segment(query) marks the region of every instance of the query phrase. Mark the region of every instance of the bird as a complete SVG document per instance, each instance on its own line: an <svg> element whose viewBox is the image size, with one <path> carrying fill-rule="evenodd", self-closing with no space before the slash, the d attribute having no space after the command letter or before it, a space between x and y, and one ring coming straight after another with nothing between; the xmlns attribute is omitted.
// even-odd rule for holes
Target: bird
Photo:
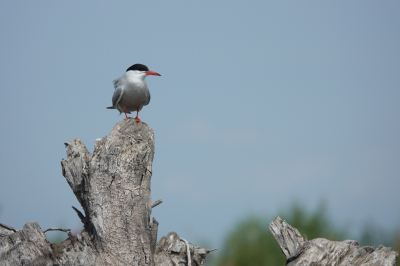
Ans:
<svg viewBox="0 0 400 266"><path fill-rule="evenodd" d="M131 119L126 115L132 113L130 112L135 111L138 113L134 119L139 122L142 123L138 116L139 111L145 106L149 104L150 100L150 92L146 83L145 79L148 75L161 76L161 75L153 71L150 71L146 65L140 64L134 64L128 68L123 76L119 78L114 80L113 83L115 89L114 93L112 97L112 106L106 108L109 109L117 109L120 113L124 112L126 117L125 119Z"/></svg>

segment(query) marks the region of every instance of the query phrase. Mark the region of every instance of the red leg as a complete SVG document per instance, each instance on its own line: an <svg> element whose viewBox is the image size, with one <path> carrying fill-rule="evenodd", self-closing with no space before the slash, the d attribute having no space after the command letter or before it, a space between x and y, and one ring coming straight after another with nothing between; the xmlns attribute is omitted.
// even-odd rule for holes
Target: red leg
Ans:
<svg viewBox="0 0 400 266"><path fill-rule="evenodd" d="M124 111L126 118L123 120L128 119L132 118L130 117L128 117L127 114L126 109L124 109Z"/></svg>
<svg viewBox="0 0 400 266"><path fill-rule="evenodd" d="M137 110L137 115L135 119L137 121L141 123L143 122L138 118L139 108Z"/></svg>

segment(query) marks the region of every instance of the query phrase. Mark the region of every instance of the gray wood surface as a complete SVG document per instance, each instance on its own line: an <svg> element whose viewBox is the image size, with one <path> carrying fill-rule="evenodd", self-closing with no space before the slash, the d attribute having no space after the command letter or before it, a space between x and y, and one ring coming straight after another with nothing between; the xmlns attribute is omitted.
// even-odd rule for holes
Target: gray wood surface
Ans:
<svg viewBox="0 0 400 266"><path fill-rule="evenodd" d="M323 266L327 265L334 266L395 266L398 253L390 248L381 246L377 247L366 246L362 247L354 240L347 240L340 242L319 238L308 241L306 236L301 236L298 230L277 216L268 226L278 243L287 259L287 266Z"/></svg>
<svg viewBox="0 0 400 266"><path fill-rule="evenodd" d="M182 265L202 265L206 256L210 251L194 245L190 246L175 233L170 233L167 237L163 237L157 244L157 233L158 223L154 218L150 221L151 209L163 201L160 200L152 204L150 187L152 172L152 163L154 155L154 132L146 123L138 123L133 119L127 119L116 124L108 136L96 140L93 154L89 153L85 146L79 138L65 143L67 150L67 158L61 161L62 173L82 207L84 213L73 207L84 225L84 230L74 237L67 229L51 228L47 230L62 230L68 233L68 239L58 246L48 241L43 231L37 223L27 223L22 230L16 230L9 226L0 224L0 265L156 265L178 265L171 262L179 260ZM171 241L175 243L171 249Z"/></svg>

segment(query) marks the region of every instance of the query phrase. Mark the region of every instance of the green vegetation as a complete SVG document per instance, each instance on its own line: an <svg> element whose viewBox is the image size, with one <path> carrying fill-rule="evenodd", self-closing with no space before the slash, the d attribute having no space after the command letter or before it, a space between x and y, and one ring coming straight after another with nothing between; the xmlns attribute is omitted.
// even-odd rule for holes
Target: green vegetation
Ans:
<svg viewBox="0 0 400 266"><path fill-rule="evenodd" d="M248 265L285 265L285 258L267 226L268 222L264 219L254 216L252 216L240 222L229 235L224 244L217 259L217 265L233 266Z"/></svg>

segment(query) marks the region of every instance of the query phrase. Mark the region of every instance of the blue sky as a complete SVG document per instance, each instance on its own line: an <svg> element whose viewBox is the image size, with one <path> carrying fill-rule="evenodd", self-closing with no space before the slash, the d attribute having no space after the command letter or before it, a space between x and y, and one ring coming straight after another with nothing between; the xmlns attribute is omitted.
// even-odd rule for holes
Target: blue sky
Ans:
<svg viewBox="0 0 400 266"><path fill-rule="evenodd" d="M152 200L163 199L164 203L153 210L153 214L160 223L159 236L175 231L192 242L201 239L210 242L209 248L220 246L223 238L236 221L252 213L273 216L296 200L312 211L324 199L335 224L355 229L369 219L387 231L396 227L400 220L400 31L400 3L396 1L206 1L199 2L183 1L146 2L142 1L1 1L0 6L0 95L1 99L0 202L0 222L20 229L27 222L38 222L43 229L60 226L68 228L80 227L80 221L70 206L81 207L61 174L60 160L66 157L64 142L80 137L91 152L96 139L107 135L115 124L123 119L116 110L108 110L113 92L112 80L121 76L130 65L140 62L163 76L146 78L153 98L150 104L141 110L140 118L155 130L156 147L152 181Z"/></svg>

